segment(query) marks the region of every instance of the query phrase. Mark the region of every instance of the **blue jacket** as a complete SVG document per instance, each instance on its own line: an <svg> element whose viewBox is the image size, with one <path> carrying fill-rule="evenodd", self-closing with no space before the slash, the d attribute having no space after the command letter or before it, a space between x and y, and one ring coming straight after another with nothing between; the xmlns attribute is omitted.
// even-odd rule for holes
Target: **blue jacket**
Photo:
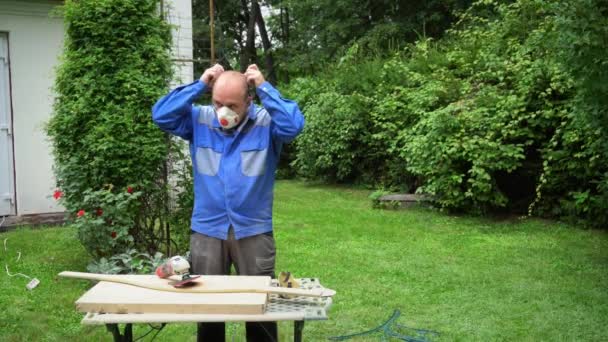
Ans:
<svg viewBox="0 0 608 342"><path fill-rule="evenodd" d="M292 140L303 130L304 118L295 102L282 98L278 91L266 81L256 89L264 108L251 103L246 119L235 129L230 132L222 129L212 107L193 105L193 101L205 92L207 88L206 84L198 80L190 84L179 87L162 98L152 108L152 119L164 131L178 136L189 141L194 177L194 205L191 223L191 230L223 240L227 239L229 226L233 226L236 240L243 238L272 231L272 214L274 177L278 162L282 145Z"/></svg>

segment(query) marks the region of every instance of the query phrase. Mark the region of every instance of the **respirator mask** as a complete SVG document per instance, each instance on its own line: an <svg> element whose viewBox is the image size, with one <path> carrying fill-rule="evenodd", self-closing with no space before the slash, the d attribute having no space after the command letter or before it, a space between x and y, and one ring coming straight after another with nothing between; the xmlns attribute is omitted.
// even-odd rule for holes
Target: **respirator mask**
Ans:
<svg viewBox="0 0 608 342"><path fill-rule="evenodd" d="M239 115L235 112L226 106L224 106L217 110L216 109L217 118L222 128L226 129L230 129L238 125L239 121Z"/></svg>

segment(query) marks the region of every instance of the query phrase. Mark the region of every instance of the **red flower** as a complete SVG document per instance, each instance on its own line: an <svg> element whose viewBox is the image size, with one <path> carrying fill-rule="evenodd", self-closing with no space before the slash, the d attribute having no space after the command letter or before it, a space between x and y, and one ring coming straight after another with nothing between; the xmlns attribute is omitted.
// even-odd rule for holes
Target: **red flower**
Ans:
<svg viewBox="0 0 608 342"><path fill-rule="evenodd" d="M133 193L133 189L130 185L128 188L127 186L127 191L129 194Z"/></svg>
<svg viewBox="0 0 608 342"><path fill-rule="evenodd" d="M111 236L113 239L116 238L117 234L115 231L112 231L111 234Z"/></svg>
<svg viewBox="0 0 608 342"><path fill-rule="evenodd" d="M53 196L55 200L56 200L60 199L63 195L63 193L59 190L55 190Z"/></svg>
<svg viewBox="0 0 608 342"><path fill-rule="evenodd" d="M101 216L103 214L103 210L100 208L99 207L96 211L97 216Z"/></svg>
<svg viewBox="0 0 608 342"><path fill-rule="evenodd" d="M85 211L81 209L81 210L78 211L77 214L78 217L81 217L85 215Z"/></svg>

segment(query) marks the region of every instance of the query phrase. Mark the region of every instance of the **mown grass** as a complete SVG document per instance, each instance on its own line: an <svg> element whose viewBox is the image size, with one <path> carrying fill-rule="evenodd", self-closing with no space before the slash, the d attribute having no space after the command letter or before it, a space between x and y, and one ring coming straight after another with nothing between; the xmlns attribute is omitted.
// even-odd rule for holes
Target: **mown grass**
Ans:
<svg viewBox="0 0 608 342"><path fill-rule="evenodd" d="M338 291L327 321L307 321L304 331L305 341L321 341L329 337L365 331L382 323L398 308L403 314L397 321L410 327L432 329L442 334L433 341L485 341L508 340L541 341L600 341L608 335L608 248L608 234L604 231L586 230L560 223L532 219L495 221L488 219L452 216L421 208L402 211L372 210L367 191L342 187L321 186L291 181L280 181L275 190L275 236L277 244L277 270L289 270L297 276L320 278L323 284ZM0 235L1 240L7 239L7 251L0 245L1 266L7 263L11 273L20 272L41 279L39 287L30 292L25 289L26 279L0 274L0 341L111 340L111 335L102 327L82 326L80 322L82 315L75 310L73 303L90 286L89 282L56 278L56 274L64 270L83 271L89 260L70 227L38 229L23 228ZM156 337L162 341L195 341L194 324L171 324ZM227 327L228 340L243 341L242 325L234 323ZM291 340L293 327L290 323L284 322L279 325L281 340ZM136 325L136 338L150 329L146 325ZM380 335L357 339L369 341L380 340ZM22 257L16 262L18 250Z"/></svg>

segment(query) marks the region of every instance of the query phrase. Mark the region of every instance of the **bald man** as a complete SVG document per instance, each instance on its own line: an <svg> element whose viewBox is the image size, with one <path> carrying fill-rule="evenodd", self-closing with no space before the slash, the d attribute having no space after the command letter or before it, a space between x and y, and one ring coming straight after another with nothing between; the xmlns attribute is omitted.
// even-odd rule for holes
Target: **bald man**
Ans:
<svg viewBox="0 0 608 342"><path fill-rule="evenodd" d="M192 215L190 248L193 272L197 274L214 275L228 275L233 264L238 275L262 275L274 277L275 253L272 220L273 186L282 145L294 139L303 129L304 119L296 103L283 98L275 88L266 81L256 65L250 65L244 74L233 71L225 71L221 65L216 64L205 71L199 80L177 88L159 100L152 109L153 121L164 131L186 139L189 143L194 175L194 206ZM247 322L246 327L247 341L277 341L276 322ZM225 341L224 323L198 323L198 341ZM196 99L208 90L212 90L212 106L192 105ZM255 105L248 91L249 86L254 86L261 101L262 107Z"/></svg>

